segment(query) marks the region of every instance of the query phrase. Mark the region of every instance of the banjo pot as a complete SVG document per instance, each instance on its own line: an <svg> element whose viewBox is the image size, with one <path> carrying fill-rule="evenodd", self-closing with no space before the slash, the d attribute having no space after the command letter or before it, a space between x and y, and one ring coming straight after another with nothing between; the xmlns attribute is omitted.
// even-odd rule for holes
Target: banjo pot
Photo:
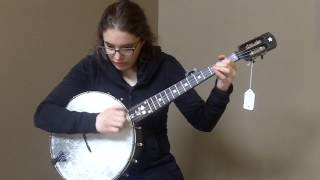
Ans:
<svg viewBox="0 0 320 180"><path fill-rule="evenodd" d="M125 172L131 162L137 162L134 160L136 145L142 145L138 140L136 135L137 131L132 121L128 118L129 125L123 128L120 133L104 134L52 134L50 144L51 159L53 164L59 173L64 179L77 180L97 180L116 179ZM102 92L94 91L90 91L88 92L82 93L72 99L69 103L66 108L71 111L95 113L101 112L105 109L116 105L125 107L122 103L110 95Z"/></svg>

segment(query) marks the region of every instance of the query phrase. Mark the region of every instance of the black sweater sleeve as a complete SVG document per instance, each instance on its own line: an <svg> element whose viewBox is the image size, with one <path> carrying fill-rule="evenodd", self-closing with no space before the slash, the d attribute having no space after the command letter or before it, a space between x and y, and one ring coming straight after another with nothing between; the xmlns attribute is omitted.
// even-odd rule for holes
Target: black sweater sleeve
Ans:
<svg viewBox="0 0 320 180"><path fill-rule="evenodd" d="M75 96L83 92L87 91L90 83L89 78L90 70L90 64L93 59L86 58L72 68L62 81L40 104L37 109L34 115L34 122L35 126L49 132L62 133L81 133L96 132L95 123L97 114L93 113L80 112L70 111L65 108L70 100Z"/></svg>
<svg viewBox="0 0 320 180"><path fill-rule="evenodd" d="M225 110L227 105L229 101L229 97L233 89L232 84L227 92L222 91L215 87L210 93L209 97L205 102L194 89L190 90L176 99L174 102L178 108L191 125L195 128L202 131L208 132L212 130L215 126ZM168 67L172 73L167 73L171 75L169 79L171 79L171 83L174 83L184 78L185 78L185 71L178 61L177 61L172 57L171 65Z"/></svg>
<svg viewBox="0 0 320 180"><path fill-rule="evenodd" d="M192 126L199 130L208 132L212 130L215 126L225 110L227 105L229 101L229 95L232 90L232 85L227 92L222 91L216 88L212 90L206 102L203 101L196 92L195 90L192 90L183 95L174 102L178 108L183 114Z"/></svg>

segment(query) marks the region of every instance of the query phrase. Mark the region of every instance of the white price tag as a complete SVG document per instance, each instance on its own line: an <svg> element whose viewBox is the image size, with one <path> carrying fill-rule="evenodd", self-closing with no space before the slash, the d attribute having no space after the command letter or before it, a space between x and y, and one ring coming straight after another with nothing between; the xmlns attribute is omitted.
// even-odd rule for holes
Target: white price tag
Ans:
<svg viewBox="0 0 320 180"><path fill-rule="evenodd" d="M255 98L255 94L252 89L248 89L244 94L244 99L243 108L247 110L253 110L254 108Z"/></svg>

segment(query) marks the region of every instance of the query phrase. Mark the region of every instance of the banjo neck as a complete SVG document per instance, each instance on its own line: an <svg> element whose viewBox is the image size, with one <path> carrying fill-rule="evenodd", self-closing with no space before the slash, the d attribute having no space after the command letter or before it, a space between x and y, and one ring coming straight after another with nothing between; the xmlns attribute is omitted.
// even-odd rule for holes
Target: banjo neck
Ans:
<svg viewBox="0 0 320 180"><path fill-rule="evenodd" d="M186 77L175 84L162 91L143 101L134 106L128 110L130 120L136 123L142 120L170 103L183 94L197 86L216 74L212 71L212 66L208 66L208 67L200 70L189 73ZM229 59L234 62L240 60L235 52L228 56L228 60Z"/></svg>

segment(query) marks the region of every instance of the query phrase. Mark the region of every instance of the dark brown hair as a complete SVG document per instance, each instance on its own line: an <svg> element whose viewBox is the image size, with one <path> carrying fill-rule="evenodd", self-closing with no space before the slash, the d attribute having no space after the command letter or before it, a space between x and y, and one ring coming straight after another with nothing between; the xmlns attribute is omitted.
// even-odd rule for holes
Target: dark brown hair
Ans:
<svg viewBox="0 0 320 180"><path fill-rule="evenodd" d="M108 6L104 11L99 23L98 28L98 46L104 46L103 39L103 35L102 37L103 32L109 29L118 29L125 32L128 32L140 38L145 42L144 45L150 47L155 43L156 39L148 23L143 9L137 4L128 0L118 0L118 1Z"/></svg>

